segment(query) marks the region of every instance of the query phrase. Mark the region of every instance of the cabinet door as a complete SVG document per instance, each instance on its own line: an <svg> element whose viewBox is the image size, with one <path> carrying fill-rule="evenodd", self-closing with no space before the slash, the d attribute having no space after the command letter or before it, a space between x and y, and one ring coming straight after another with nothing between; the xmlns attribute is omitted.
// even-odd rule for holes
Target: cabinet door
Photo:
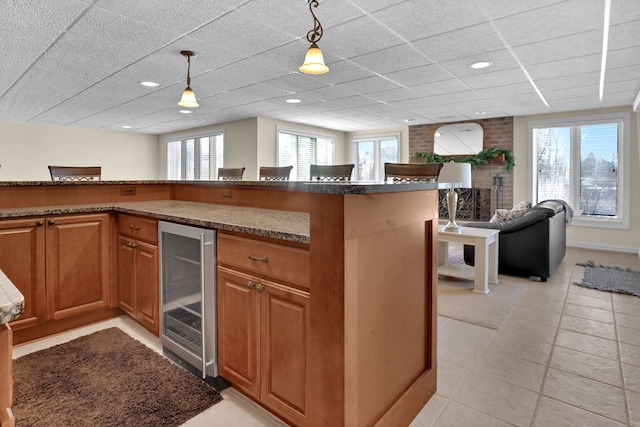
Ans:
<svg viewBox="0 0 640 427"><path fill-rule="evenodd" d="M44 218L33 218L31 219L9 220L0 221L0 267L25 298L25 308L21 316L10 324L13 331L36 325L43 324L46 320L45 256L45 245Z"/></svg>
<svg viewBox="0 0 640 427"><path fill-rule="evenodd" d="M136 307L135 264L135 248L131 245L135 242L132 239L119 234L118 239L118 303L120 308L135 319Z"/></svg>
<svg viewBox="0 0 640 427"><path fill-rule="evenodd" d="M135 267L136 297L137 301L136 310L136 317L139 323L157 336L159 336L159 281L158 250L157 246L139 241L136 242L135 263Z"/></svg>
<svg viewBox="0 0 640 427"><path fill-rule="evenodd" d="M260 306L261 316L261 349L262 373L261 400L275 411L301 426L305 425L305 415L307 383L307 352L309 336L308 332L310 315L309 310L309 293L264 280L260 280L265 289L261 294Z"/></svg>
<svg viewBox="0 0 640 427"><path fill-rule="evenodd" d="M109 227L108 214L96 214L94 215L64 216L47 218L46 243L46 266L48 318L56 320L110 306L109 277Z"/></svg>
<svg viewBox="0 0 640 427"><path fill-rule="evenodd" d="M243 390L254 397L259 398L260 387L259 358L259 327L258 294L255 289L258 280L254 277L218 266L217 280L218 312L218 355L220 375L231 382L234 386Z"/></svg>

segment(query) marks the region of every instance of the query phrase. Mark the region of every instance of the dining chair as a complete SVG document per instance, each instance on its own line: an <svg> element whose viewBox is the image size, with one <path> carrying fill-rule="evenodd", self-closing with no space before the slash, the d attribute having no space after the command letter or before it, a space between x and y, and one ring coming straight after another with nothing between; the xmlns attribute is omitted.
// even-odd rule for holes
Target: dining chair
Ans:
<svg viewBox="0 0 640 427"><path fill-rule="evenodd" d="M242 180L244 171L245 171L245 166L240 168L218 168L218 180Z"/></svg>
<svg viewBox="0 0 640 427"><path fill-rule="evenodd" d="M290 173L294 166L284 166L282 167L260 167L259 172L259 180L276 181L284 181L289 180Z"/></svg>
<svg viewBox="0 0 640 427"><path fill-rule="evenodd" d="M350 181L354 165L355 164L331 165L318 165L312 164L310 167L310 177L312 181L323 181L327 182L338 181Z"/></svg>
<svg viewBox="0 0 640 427"><path fill-rule="evenodd" d="M384 163L385 177L385 183L390 178L392 178L393 182L408 182L431 181L437 181L440 171L443 167L443 163L425 163L421 164L403 163Z"/></svg>
<svg viewBox="0 0 640 427"><path fill-rule="evenodd" d="M49 165L48 168L50 172L51 178L54 181L97 181L101 180L101 167L99 166L84 167L68 166L57 166Z"/></svg>

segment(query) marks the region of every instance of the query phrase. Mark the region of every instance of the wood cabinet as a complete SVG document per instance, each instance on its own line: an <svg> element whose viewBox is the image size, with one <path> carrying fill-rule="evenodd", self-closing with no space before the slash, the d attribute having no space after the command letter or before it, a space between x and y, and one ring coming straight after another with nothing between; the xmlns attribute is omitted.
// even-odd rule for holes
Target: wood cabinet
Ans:
<svg viewBox="0 0 640 427"><path fill-rule="evenodd" d="M118 217L118 295L119 307L152 333L159 337L159 295L157 229L157 220L121 214Z"/></svg>
<svg viewBox="0 0 640 427"><path fill-rule="evenodd" d="M22 316L11 323L12 330L16 331L98 310L111 305L109 251L109 214L92 214L90 215L56 216L0 221L0 267L25 297L25 310Z"/></svg>
<svg viewBox="0 0 640 427"><path fill-rule="evenodd" d="M262 270L276 271L288 276L304 276L302 269L308 266L308 251L240 238L223 234L218 234L218 268L217 281L218 303L218 348L220 375L231 382L234 386L295 425L306 426L306 405L309 389L307 380L308 372L307 360L310 293L304 289L306 283L293 285L280 283L277 277L269 277L255 272ZM292 257L302 261L300 265L290 264L290 269L284 269L280 262L290 262ZM228 257L235 250L238 257ZM245 264L246 259L255 264Z"/></svg>
<svg viewBox="0 0 640 427"><path fill-rule="evenodd" d="M0 221L0 268L15 285L25 298L25 306L22 315L11 323L11 327L14 331L42 324L47 321L46 310L45 263L45 218L28 218L26 219L6 220Z"/></svg>

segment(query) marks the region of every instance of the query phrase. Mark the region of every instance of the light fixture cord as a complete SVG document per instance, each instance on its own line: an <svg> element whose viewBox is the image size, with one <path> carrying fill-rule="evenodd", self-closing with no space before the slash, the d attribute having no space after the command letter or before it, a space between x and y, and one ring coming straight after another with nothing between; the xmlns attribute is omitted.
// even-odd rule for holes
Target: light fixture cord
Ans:
<svg viewBox="0 0 640 427"><path fill-rule="evenodd" d="M316 43L321 39L323 34L323 30L322 26L320 22L314 13L312 7L316 7L317 8L319 4L317 0L308 0L309 4L309 8L314 20L314 28L307 33L307 40L311 43Z"/></svg>
<svg viewBox="0 0 640 427"><path fill-rule="evenodd" d="M190 87L190 59L191 55L187 55L188 63L187 81L187 87Z"/></svg>

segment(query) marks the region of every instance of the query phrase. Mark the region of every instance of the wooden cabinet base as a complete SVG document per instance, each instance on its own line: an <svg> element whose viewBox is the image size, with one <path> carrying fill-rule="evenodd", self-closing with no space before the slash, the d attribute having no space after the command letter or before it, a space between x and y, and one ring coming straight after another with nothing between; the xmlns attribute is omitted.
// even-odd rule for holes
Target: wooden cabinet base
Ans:
<svg viewBox="0 0 640 427"><path fill-rule="evenodd" d="M12 332L8 325L2 324L0 327L0 412L0 427L13 427L15 423L11 408L13 396L12 360Z"/></svg>
<svg viewBox="0 0 640 427"><path fill-rule="evenodd" d="M123 312L118 308L106 308L68 318L49 322L47 324L41 325L35 328L28 328L12 332L14 344L20 344L44 337L100 321L120 316Z"/></svg>

